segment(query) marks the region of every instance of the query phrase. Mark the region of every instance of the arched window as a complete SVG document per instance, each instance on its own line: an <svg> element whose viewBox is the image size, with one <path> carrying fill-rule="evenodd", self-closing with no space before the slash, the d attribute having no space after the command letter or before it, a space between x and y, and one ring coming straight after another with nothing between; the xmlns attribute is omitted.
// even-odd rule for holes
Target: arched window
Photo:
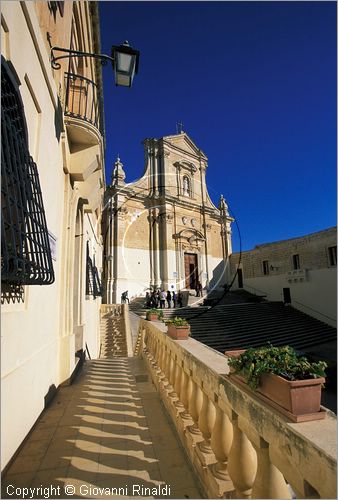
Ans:
<svg viewBox="0 0 338 500"><path fill-rule="evenodd" d="M50 284L54 282L54 274L49 240L37 167L29 153L26 122L20 92L11 72L3 56L1 62L1 125L1 213L2 217L1 246L2 255L1 264L1 281L11 285L19 285Z"/></svg>
<svg viewBox="0 0 338 500"><path fill-rule="evenodd" d="M191 185L190 180L188 176L184 176L183 179L183 195L186 196L190 197L191 195Z"/></svg>

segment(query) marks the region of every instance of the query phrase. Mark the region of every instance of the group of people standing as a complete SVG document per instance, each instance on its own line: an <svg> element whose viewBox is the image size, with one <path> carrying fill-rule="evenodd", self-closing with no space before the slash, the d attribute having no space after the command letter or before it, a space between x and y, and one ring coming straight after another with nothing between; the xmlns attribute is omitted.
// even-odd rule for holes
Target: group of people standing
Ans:
<svg viewBox="0 0 338 500"><path fill-rule="evenodd" d="M149 308L158 308L158 307L162 309L166 307L165 303L167 302L167 307L170 308L182 307L183 299L182 293L180 291L177 293L174 291L170 292L169 289L166 293L164 290L158 290L150 293L146 291L146 307Z"/></svg>

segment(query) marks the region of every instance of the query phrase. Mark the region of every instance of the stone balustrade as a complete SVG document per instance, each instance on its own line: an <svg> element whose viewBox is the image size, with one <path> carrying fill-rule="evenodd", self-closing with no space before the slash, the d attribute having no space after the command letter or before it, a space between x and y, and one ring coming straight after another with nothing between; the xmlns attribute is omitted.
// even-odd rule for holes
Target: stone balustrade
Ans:
<svg viewBox="0 0 338 500"><path fill-rule="evenodd" d="M100 308L101 316L108 314L111 315L115 316L119 316L123 315L123 306L126 304L101 304Z"/></svg>
<svg viewBox="0 0 338 500"><path fill-rule="evenodd" d="M329 410L324 420L300 423L289 423L272 408L263 403L255 396L242 389L228 377L227 357L193 339L175 341L166 335L166 327L163 323L141 320L139 332L141 345L140 354L144 359L153 381L174 424L182 443L208 498L336 498L336 417Z"/></svg>

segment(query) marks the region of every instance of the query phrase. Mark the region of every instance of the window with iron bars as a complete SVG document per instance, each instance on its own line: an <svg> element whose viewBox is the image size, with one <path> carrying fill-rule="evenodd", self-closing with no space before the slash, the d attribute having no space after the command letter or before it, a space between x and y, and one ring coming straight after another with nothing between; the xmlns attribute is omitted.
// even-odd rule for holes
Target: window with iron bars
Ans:
<svg viewBox="0 0 338 500"><path fill-rule="evenodd" d="M54 282L54 273L48 233L37 166L29 154L26 122L20 92L12 74L3 56L1 62L1 164L1 213L2 217L1 224L1 282L11 286L30 285L46 285Z"/></svg>
<svg viewBox="0 0 338 500"><path fill-rule="evenodd" d="M50 11L53 15L55 21L56 15L58 9L61 16L62 18L64 14L64 1L48 1L48 6Z"/></svg>
<svg viewBox="0 0 338 500"><path fill-rule="evenodd" d="M89 254L89 244L87 241L86 271L86 295L88 296L92 295L95 300L97 296L102 296L102 288L97 267L95 265L95 256L94 258L94 262L91 258Z"/></svg>

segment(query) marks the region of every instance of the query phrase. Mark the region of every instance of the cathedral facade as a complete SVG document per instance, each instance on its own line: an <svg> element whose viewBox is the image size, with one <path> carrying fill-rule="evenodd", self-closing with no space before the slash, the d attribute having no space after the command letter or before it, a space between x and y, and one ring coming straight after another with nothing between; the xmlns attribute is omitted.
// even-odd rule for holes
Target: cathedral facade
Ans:
<svg viewBox="0 0 338 500"><path fill-rule="evenodd" d="M130 297L140 296L153 289L172 290L194 289L199 285L208 290L221 286L228 282L228 264L231 251L231 224L233 220L229 215L227 204L222 196L218 209L211 201L206 184L207 157L193 142L185 132L157 139L147 139L143 142L145 151L145 170L141 178L134 183L125 183L125 174L120 158L115 162L111 184L106 190L103 219L105 303L120 303L122 293L128 291Z"/></svg>

